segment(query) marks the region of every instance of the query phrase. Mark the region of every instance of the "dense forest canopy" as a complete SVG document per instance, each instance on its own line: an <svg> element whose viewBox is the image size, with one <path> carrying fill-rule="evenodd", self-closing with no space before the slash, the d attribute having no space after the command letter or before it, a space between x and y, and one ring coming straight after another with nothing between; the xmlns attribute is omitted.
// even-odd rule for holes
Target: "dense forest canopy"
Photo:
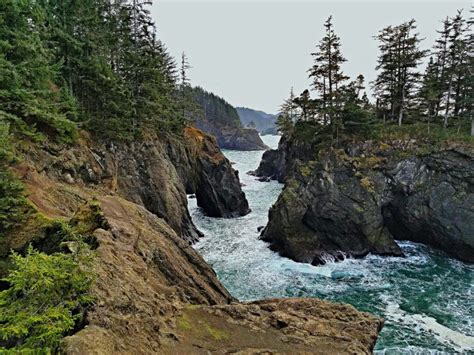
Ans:
<svg viewBox="0 0 474 355"><path fill-rule="evenodd" d="M473 37L471 29L472 20L468 22L460 9L453 17L447 17L443 22L435 46L430 50L420 48L422 40L416 30L416 23L414 19L396 26L390 25L380 30L373 38L378 41L380 54L376 61L377 78L369 84L373 90L375 102L370 102L366 90L366 84L362 75L352 80L343 73L342 64L347 60L343 54L341 42L335 31L332 16L324 23L325 33L313 54L314 64L308 71L312 90L307 89L297 96L291 91L290 96L282 105L278 123L281 133L290 134L296 122L310 122L318 126L318 135L321 140L337 141L342 132L348 134L357 133L367 136L382 126L425 123L428 134L433 126L441 126L446 129L455 127L458 134L466 134L469 130L474 135L473 101ZM429 56L429 60L424 74L420 70L421 64ZM311 91L316 95L311 97Z"/></svg>
<svg viewBox="0 0 474 355"><path fill-rule="evenodd" d="M76 127L86 128L103 137L128 140L138 135L146 128L179 132L185 120L180 109L178 74L174 59L170 57L163 43L157 38L156 29L148 10L149 1L119 1L97 0L71 1L41 0L5 0L0 3L0 116L3 122L9 122L11 129L26 134L42 133L53 134L59 139L70 140L74 138Z"/></svg>
<svg viewBox="0 0 474 355"><path fill-rule="evenodd" d="M194 111L194 117L198 119L202 118L213 123L218 126L225 126L231 128L241 128L241 123L238 114L235 108L222 98L199 87L195 87L191 89L191 97L193 101L197 106L197 110Z"/></svg>

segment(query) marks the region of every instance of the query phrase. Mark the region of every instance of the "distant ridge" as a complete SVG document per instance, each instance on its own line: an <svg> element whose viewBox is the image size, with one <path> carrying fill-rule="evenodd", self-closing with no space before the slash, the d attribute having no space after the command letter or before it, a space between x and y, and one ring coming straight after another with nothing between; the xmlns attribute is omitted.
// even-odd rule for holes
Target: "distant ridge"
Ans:
<svg viewBox="0 0 474 355"><path fill-rule="evenodd" d="M236 109L243 126L255 128L259 133L263 135L268 134L278 134L276 123L277 115L265 113L265 112L245 107L236 107Z"/></svg>

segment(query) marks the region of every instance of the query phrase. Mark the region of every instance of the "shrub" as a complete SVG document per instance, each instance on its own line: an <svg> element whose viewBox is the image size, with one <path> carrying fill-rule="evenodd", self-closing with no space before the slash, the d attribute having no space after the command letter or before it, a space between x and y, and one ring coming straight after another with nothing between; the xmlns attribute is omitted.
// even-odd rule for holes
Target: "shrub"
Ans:
<svg viewBox="0 0 474 355"><path fill-rule="evenodd" d="M11 147L10 140L9 127L7 124L0 120L0 238L9 230L22 222L29 211L29 207L24 196L23 186L17 177L7 169L14 160L13 148Z"/></svg>
<svg viewBox="0 0 474 355"><path fill-rule="evenodd" d="M34 250L30 245L25 256L12 252L12 267L8 276L3 280L9 283L10 287L0 293L0 338L4 347L15 351L33 350L47 352L53 351L57 348L62 337L73 330L83 318L86 307L91 304L92 300L89 291L95 275L89 270L92 266L92 254L85 243L75 242L72 254L57 253L50 255Z"/></svg>

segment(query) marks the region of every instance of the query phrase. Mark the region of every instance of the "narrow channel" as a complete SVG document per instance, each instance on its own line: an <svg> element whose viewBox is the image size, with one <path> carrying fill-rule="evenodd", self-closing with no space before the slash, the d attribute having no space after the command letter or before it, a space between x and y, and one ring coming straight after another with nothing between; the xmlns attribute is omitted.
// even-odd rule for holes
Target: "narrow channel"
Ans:
<svg viewBox="0 0 474 355"><path fill-rule="evenodd" d="M238 171L252 212L244 217L232 219L210 218L204 215L197 206L195 199L189 199L189 208L194 222L205 235L195 246L209 264L213 267L222 283L238 300L247 301L264 298L287 297L316 297L351 304L360 310L367 311L384 317L386 322L376 346L376 354L427 354L443 352L474 352L474 266L450 258L440 252L425 246L409 242L399 242L406 258L382 257L370 255L363 259L347 259L341 262L317 266L294 262L271 251L259 237L258 227L267 223L269 209L278 197L284 185L274 182L262 182L245 173L258 167L263 151L223 151ZM279 136L262 136L267 145L274 148L278 145Z"/></svg>

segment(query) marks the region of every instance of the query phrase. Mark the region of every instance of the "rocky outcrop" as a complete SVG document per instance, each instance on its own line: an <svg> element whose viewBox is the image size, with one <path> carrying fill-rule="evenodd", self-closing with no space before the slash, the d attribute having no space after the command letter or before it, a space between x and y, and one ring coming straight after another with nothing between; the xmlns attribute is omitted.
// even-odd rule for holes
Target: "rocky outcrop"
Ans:
<svg viewBox="0 0 474 355"><path fill-rule="evenodd" d="M63 340L62 352L69 354L99 353L103 354L182 353L190 354L239 352L244 353L262 352L295 354L302 353L370 353L383 323L381 319L358 311L348 305L341 305L314 299L281 299L244 303L237 302L220 283L212 270L199 255L167 222L140 205L92 185L84 186L54 179L36 170L16 170L22 172L32 202L45 217L71 217L73 208L86 209L91 198L95 196L94 205L100 207L101 223L91 232L95 239L95 281L92 292L95 300L94 305L86 314L85 327ZM72 220L80 221L82 213L77 213Z"/></svg>
<svg viewBox="0 0 474 355"><path fill-rule="evenodd" d="M195 129L185 131L185 139L161 138L141 144L95 146L84 136L81 146L66 148L53 145L31 148L15 170L24 182L30 202L40 217L35 223L56 219L71 220L71 225L87 225L87 236L94 248L96 277L92 290L94 305L87 311L84 323L63 340L61 352L69 354L138 354L161 353L165 354L252 353L371 353L383 324L382 319L355 310L352 306L311 299L280 299L243 303L237 302L220 283L213 271L189 244L196 232L185 210L185 192L195 192L201 204L208 205L207 210L235 213L247 212L241 190L234 187L238 177L210 137ZM23 232L16 234L10 247L18 249L32 241L24 238L34 236L37 230L27 223ZM45 252L52 239L34 237L33 244ZM94 215L94 224L89 220Z"/></svg>
<svg viewBox="0 0 474 355"><path fill-rule="evenodd" d="M105 196L98 199L107 227L96 229L94 233L98 243L96 268L97 278L93 291L97 305L87 313L87 326L75 334L64 339L62 351L69 354L99 353L108 354L126 353L143 354L153 353L174 354L273 353L301 354L306 353L352 353L369 354L373 348L378 334L383 324L382 320L368 314L359 312L349 305L341 305L314 299L279 299L245 303L236 302L221 285L212 270L193 249L178 236L165 222L142 207L115 196Z"/></svg>
<svg viewBox="0 0 474 355"><path fill-rule="evenodd" d="M260 175L269 174L272 178L286 177L287 182L284 191L270 211L268 224L262 234L262 238L271 243L271 247L294 260L316 264L346 256L362 257L369 253L398 256L402 254L395 240L408 240L424 243L443 250L462 261L474 262L474 155L468 151L456 149L446 149L428 153L416 152L416 142L400 142L384 143L366 142L353 145L345 150L339 149L321 151L318 156L306 154L299 160L287 157L302 152L285 146L286 150L272 153L285 162L271 166L264 160L257 171ZM292 171L291 176L285 176L287 171ZM292 170L287 170L292 163Z"/></svg>
<svg viewBox="0 0 474 355"><path fill-rule="evenodd" d="M185 139L178 139L170 137L155 137L139 143L118 144L92 144L86 136L81 145L66 148L50 144L40 149L25 152L27 159L38 172L56 180L61 180L73 185L81 185L113 192L135 203L140 204L159 217L163 218L177 233L190 242L197 240L200 234L192 223L187 207L186 193L195 193L199 204L209 215L217 217L230 217L244 215L249 212L248 203L241 188L237 173L219 150L214 139L198 130L189 127L185 133Z"/></svg>
<svg viewBox="0 0 474 355"><path fill-rule="evenodd" d="M278 130L276 125L277 115L269 114L262 111L252 109L244 107L236 107L236 110L239 116L241 122L244 127L252 127L256 129L259 133L263 135L268 134L274 135L278 134Z"/></svg>
<svg viewBox="0 0 474 355"><path fill-rule="evenodd" d="M286 165L289 160L286 155L291 151L288 147L288 142L285 136L282 136L279 142L278 149L272 149L265 151L258 167L255 171L250 172L250 174L258 177L267 178L278 181L284 184L288 170L290 172L290 168Z"/></svg>
<svg viewBox="0 0 474 355"><path fill-rule="evenodd" d="M449 150L427 155L401 160L392 169L387 172L390 195L383 207L384 222L391 233L398 239L405 239L434 246L461 260L474 263L474 154L456 150Z"/></svg>
<svg viewBox="0 0 474 355"><path fill-rule="evenodd" d="M248 151L257 150L264 150L268 149L255 129L236 127L230 127L217 125L211 122L196 120L196 126L207 133L215 136L220 148L224 149Z"/></svg>
<svg viewBox="0 0 474 355"><path fill-rule="evenodd" d="M239 150L249 151L250 150L264 150L269 148L263 142L255 129L247 129L243 127L240 121L239 116L235 108L223 99L199 87L195 87L190 90L194 101L198 109L193 115L196 127L209 134L215 136L220 147L224 149Z"/></svg>

